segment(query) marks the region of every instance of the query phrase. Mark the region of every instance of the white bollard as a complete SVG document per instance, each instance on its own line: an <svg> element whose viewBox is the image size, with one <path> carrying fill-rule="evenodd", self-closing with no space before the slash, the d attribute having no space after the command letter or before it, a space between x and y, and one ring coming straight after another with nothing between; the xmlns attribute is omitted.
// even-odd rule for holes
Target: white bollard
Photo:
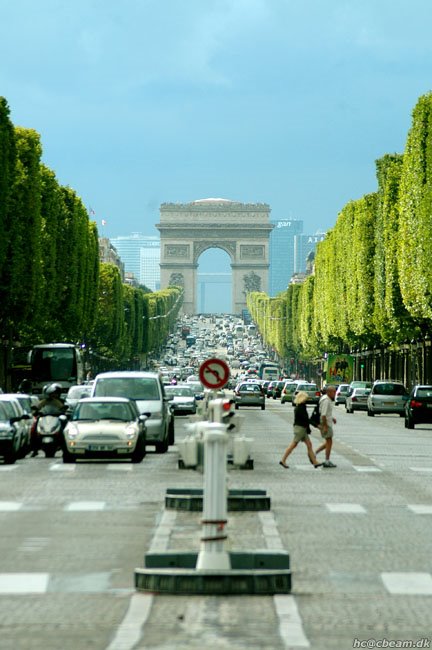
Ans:
<svg viewBox="0 0 432 650"><path fill-rule="evenodd" d="M227 522L227 488L226 483L227 447L228 437L225 426L219 423L207 423L204 432L204 474L202 534L200 551L198 555L196 570L227 570L231 569L230 557L224 546L226 538L225 529Z"/></svg>

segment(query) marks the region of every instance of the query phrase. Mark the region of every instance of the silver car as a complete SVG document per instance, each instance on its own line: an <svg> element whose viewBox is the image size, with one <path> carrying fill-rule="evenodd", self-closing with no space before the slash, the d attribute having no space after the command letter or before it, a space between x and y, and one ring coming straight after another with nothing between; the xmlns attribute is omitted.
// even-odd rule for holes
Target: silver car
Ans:
<svg viewBox="0 0 432 650"><path fill-rule="evenodd" d="M337 389L336 391L334 403L336 406L340 404L345 404L347 396L350 392L350 385L348 384L340 384Z"/></svg>
<svg viewBox="0 0 432 650"><path fill-rule="evenodd" d="M176 385L165 386L165 391L171 404L171 409L174 414L195 414L197 409L196 405L195 394L192 387L188 384L180 384Z"/></svg>
<svg viewBox="0 0 432 650"><path fill-rule="evenodd" d="M401 382L381 380L376 380L373 385L367 401L367 411L369 416L373 416L377 414L394 413L404 417L406 403L408 399L408 392L405 386Z"/></svg>
<svg viewBox="0 0 432 650"><path fill-rule="evenodd" d="M371 389L367 388L355 388L346 398L345 405L345 409L347 413L354 413L354 411L362 410L367 411L368 407L367 405L368 397Z"/></svg>
<svg viewBox="0 0 432 650"><path fill-rule="evenodd" d="M99 398L84 398L77 403L73 412L71 420L67 424L64 431L65 447L63 454L63 463L75 462L76 458L102 457L130 458L132 462L140 463L146 454L146 416L139 414L136 404L131 400L119 397L103 397Z"/></svg>
<svg viewBox="0 0 432 650"><path fill-rule="evenodd" d="M239 409L240 406L257 406L261 407L261 410L265 410L265 396L260 384L255 382L244 382L237 385L234 391L235 409Z"/></svg>
<svg viewBox="0 0 432 650"><path fill-rule="evenodd" d="M157 453L166 453L169 445L174 445L174 417L169 406L168 398L165 392L159 373L139 371L102 372L96 376L92 389L91 397L116 396L135 400L139 413L151 413L146 422L147 436L147 443L155 445Z"/></svg>

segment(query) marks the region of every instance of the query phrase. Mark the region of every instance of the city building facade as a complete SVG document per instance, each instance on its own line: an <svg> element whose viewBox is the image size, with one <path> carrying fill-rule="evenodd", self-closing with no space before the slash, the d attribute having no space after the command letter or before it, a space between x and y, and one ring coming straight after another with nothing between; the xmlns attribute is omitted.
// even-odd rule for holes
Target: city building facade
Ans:
<svg viewBox="0 0 432 650"><path fill-rule="evenodd" d="M311 235L300 234L295 236L294 241L294 274L306 273L307 261L311 252L315 252L317 244L325 239L326 233L318 230L315 234Z"/></svg>
<svg viewBox="0 0 432 650"><path fill-rule="evenodd" d="M295 237L303 232L303 220L281 219L279 220L270 220L274 227L270 235L270 259L269 282L269 296L275 296L286 289L294 272L294 243Z"/></svg>
<svg viewBox="0 0 432 650"><path fill-rule="evenodd" d="M104 237L99 237L98 241L99 247L99 256L100 262L111 263L118 267L121 277L122 281L124 281L125 268L122 260L117 250L112 244L108 238Z"/></svg>

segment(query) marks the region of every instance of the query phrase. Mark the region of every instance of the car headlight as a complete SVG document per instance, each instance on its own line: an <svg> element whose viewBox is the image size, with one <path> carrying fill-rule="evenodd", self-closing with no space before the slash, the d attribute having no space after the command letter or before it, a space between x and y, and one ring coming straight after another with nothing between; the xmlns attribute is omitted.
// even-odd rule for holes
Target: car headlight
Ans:
<svg viewBox="0 0 432 650"><path fill-rule="evenodd" d="M77 426L73 424L69 424L66 429L65 432L67 436L69 439L73 439L76 438L79 432L78 428Z"/></svg>
<svg viewBox="0 0 432 650"><path fill-rule="evenodd" d="M0 430L0 437L5 438L10 438L14 436L15 430L13 429L8 429L10 430L4 429L2 430Z"/></svg>
<svg viewBox="0 0 432 650"><path fill-rule="evenodd" d="M125 433L125 434L128 439L132 439L133 438L137 435L137 431L135 427L132 425L130 425L126 428Z"/></svg>

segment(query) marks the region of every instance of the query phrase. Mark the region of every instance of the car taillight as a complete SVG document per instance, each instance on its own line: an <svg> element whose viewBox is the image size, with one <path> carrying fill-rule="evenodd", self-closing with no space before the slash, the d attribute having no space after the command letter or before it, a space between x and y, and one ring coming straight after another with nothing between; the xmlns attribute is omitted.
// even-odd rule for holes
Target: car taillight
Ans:
<svg viewBox="0 0 432 650"><path fill-rule="evenodd" d="M415 400L411 400L410 402L410 406L413 408L418 408L422 406L422 403Z"/></svg>
<svg viewBox="0 0 432 650"><path fill-rule="evenodd" d="M320 396L321 395L320 391L316 391L315 394L315 396Z"/></svg>
<svg viewBox="0 0 432 650"><path fill-rule="evenodd" d="M357 401L357 397L353 396L355 397L352 397L352 402Z"/></svg>

